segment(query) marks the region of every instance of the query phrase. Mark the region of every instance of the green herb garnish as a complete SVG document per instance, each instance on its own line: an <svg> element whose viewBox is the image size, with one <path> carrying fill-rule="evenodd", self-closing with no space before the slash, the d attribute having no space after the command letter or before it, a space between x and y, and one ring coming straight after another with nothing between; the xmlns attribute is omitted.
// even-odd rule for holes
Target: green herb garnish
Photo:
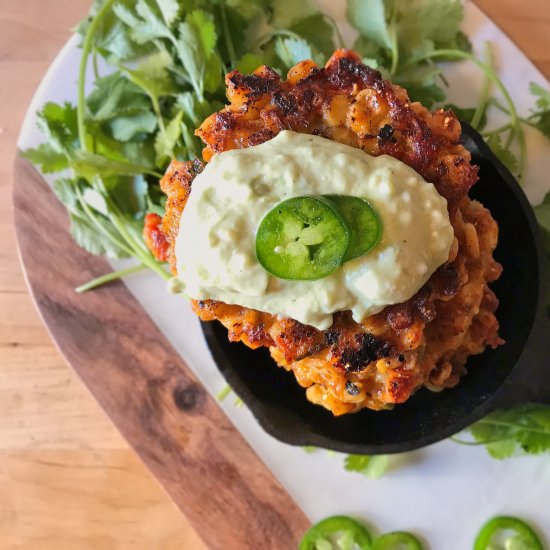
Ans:
<svg viewBox="0 0 550 550"><path fill-rule="evenodd" d="M365 476L373 479L377 479L383 476L389 465L389 457L386 455L347 455L344 462L344 467L347 471L360 473Z"/></svg>
<svg viewBox="0 0 550 550"><path fill-rule="evenodd" d="M25 152L25 156L48 174L69 170L71 174L54 183L54 190L69 212L72 236L78 244L91 253L116 258L134 257L138 265L84 284L78 290L85 291L145 267L150 268L166 279L171 276L150 253L143 242L141 235L145 213L153 211L162 214L165 204L158 182L172 158L186 160L200 156L202 144L194 135L195 128L211 113L221 108L225 99L224 74L237 67L248 73L266 62L282 73L302 57L313 57L322 64L336 47L333 37L337 31L331 19L299 2L229 0L222 2L203 0L185 3L177 0L96 0L87 19L77 29L83 38L79 73L77 105L47 103L38 115L38 122L47 142ZM86 94L86 73L91 61L95 76L92 92ZM102 57L109 67L108 74L100 74L97 57Z"/></svg>
<svg viewBox="0 0 550 550"><path fill-rule="evenodd" d="M465 430L465 433L471 436L472 440L466 440L461 437L453 437L454 441L468 445L485 445L487 450L492 457L498 459L508 458L519 452L530 454L537 454L550 451L550 407L539 405L520 405L491 413Z"/></svg>

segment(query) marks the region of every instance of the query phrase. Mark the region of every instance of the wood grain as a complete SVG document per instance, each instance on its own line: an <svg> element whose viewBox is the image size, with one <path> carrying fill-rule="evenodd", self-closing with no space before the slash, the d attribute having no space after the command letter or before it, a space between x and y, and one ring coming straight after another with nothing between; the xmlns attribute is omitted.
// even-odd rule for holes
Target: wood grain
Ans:
<svg viewBox="0 0 550 550"><path fill-rule="evenodd" d="M20 253L35 302L51 335L66 358L121 432L192 523L199 528L201 536L211 549L274 549L294 547L308 526L308 520L270 471L259 459L124 285L121 281L80 296L72 291L82 278L90 279L110 270L107 262L80 249L69 236L67 213L37 172L27 161L17 158L14 185L15 224Z"/></svg>
<svg viewBox="0 0 550 550"><path fill-rule="evenodd" d="M175 508L169 505L167 497L152 480L134 454L125 449L96 451L78 450L66 450L62 453L56 450L40 450L0 452L0 485L2 489L2 514L0 518L0 547L4 550L13 549L44 550L155 549L161 550L204 549L203 544Z"/></svg>
<svg viewBox="0 0 550 550"><path fill-rule="evenodd" d="M0 548L41 550L120 549L143 550L171 548L198 550L204 547L186 521L163 493L53 346L31 303L15 252L11 202L12 164L18 132L29 102L45 71L70 34L69 30L86 13L91 0L0 0L0 489ZM550 78L550 2L546 0L475 0L477 4L517 43L546 75Z"/></svg>

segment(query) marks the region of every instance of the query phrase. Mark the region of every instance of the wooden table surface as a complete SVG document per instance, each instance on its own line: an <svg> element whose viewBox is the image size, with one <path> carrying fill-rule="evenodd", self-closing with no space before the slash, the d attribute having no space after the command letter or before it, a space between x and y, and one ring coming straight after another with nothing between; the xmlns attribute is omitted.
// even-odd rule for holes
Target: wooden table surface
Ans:
<svg viewBox="0 0 550 550"><path fill-rule="evenodd" d="M64 550L99 549L172 549L199 550L205 546L143 466L60 356L50 340L29 298L16 253L11 202L12 167L18 133L29 102L45 71L70 34L69 29L85 15L92 0L0 0L0 496L0 549ZM550 78L550 2L546 0L475 0L478 4L507 32L545 74Z"/></svg>

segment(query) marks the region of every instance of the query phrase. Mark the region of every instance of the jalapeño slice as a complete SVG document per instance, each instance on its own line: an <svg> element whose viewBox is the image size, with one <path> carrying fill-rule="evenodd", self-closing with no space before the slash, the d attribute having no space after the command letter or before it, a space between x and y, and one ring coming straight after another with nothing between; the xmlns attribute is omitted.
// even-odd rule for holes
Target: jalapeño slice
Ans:
<svg viewBox="0 0 550 550"><path fill-rule="evenodd" d="M487 550L494 547L491 543L494 535L497 535L499 531L503 531L508 530L516 533L511 540L515 542L515 547L530 550L543 550L544 548L540 539L533 529L523 521L518 518L509 516L499 516L493 518L483 525L476 538L474 545L474 550Z"/></svg>
<svg viewBox="0 0 550 550"><path fill-rule="evenodd" d="M256 251L257 259L264 269L276 277L283 279L298 280L316 280L327 276L340 267L346 254L350 240L350 228L334 204L328 199L318 196L300 196L283 201L265 215L260 223L256 236Z"/></svg>
<svg viewBox="0 0 550 550"><path fill-rule="evenodd" d="M299 550L315 550L321 548L334 548L333 544L329 541L333 536L340 535L337 548L348 548L357 547L361 550L371 550L372 538L368 530L362 525L353 519L347 516L332 516L321 521L311 527L306 533L302 539L299 546Z"/></svg>
<svg viewBox="0 0 550 550"><path fill-rule="evenodd" d="M370 550L392 550L396 548L405 548L405 550L423 550L423 546L417 538L409 532L399 531L395 531L379 536L374 542Z"/></svg>
<svg viewBox="0 0 550 550"><path fill-rule="evenodd" d="M367 200L356 196L334 195L326 195L326 198L333 202L337 207L345 218L351 230L351 235L350 244L343 261L346 262L361 256L373 249L379 241L381 234L381 222L376 212L372 207Z"/></svg>

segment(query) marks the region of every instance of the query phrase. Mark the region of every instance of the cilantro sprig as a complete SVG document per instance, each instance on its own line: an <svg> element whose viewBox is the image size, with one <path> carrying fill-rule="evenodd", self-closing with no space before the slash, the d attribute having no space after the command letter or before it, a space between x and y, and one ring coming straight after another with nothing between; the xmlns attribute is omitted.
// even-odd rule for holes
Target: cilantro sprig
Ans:
<svg viewBox="0 0 550 550"><path fill-rule="evenodd" d="M286 29L281 26L282 3L265 0L196 0L186 3L176 0L94 0L89 17L77 29L82 37L82 53L79 69L77 105L47 103L37 116L47 142L23 153L46 173L71 172L54 183L54 190L69 212L72 236L78 244L90 252L116 258L134 257L139 264L104 276L78 287L80 293L146 267L167 279L169 274L144 245L141 234L145 214L152 211L163 214L164 205L158 182L171 159L186 160L200 156L201 144L193 131L205 117L222 107L225 97L224 74L235 67L248 72L266 62L282 73L303 57L312 57L322 64L335 48L333 37L339 33L331 19L307 6L284 6L285 17L291 17ZM95 79L92 92L87 95L86 76L90 60L93 64ZM100 74L98 56L102 57L110 68L106 75Z"/></svg>
<svg viewBox="0 0 550 550"><path fill-rule="evenodd" d="M535 454L550 451L550 407L539 405L521 405L493 412L467 429L464 435L471 435L471 440L465 440L463 436L454 437L453 441L467 445L484 445L489 453L493 458L502 459L510 457L518 453Z"/></svg>

